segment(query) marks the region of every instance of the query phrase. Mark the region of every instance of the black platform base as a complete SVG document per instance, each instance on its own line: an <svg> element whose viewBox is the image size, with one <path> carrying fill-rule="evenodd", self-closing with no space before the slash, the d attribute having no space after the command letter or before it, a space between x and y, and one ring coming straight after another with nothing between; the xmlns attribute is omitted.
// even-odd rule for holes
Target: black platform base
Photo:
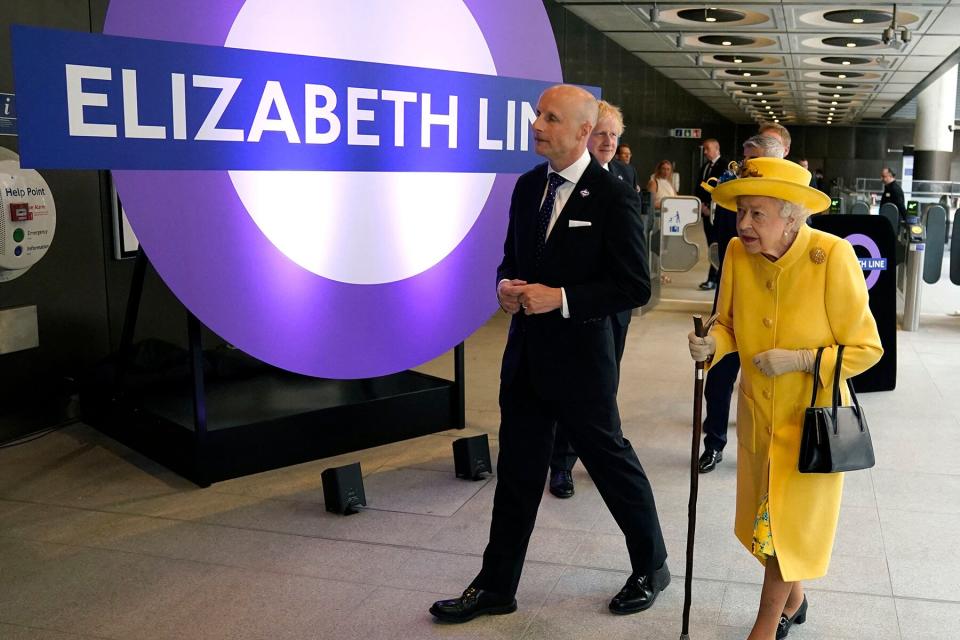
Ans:
<svg viewBox="0 0 960 640"><path fill-rule="evenodd" d="M333 380L310 378L272 369L243 380L208 382L206 386L206 434L199 438L195 433L190 380L148 386L149 390L128 390L122 398L110 398L109 384L86 390L82 401L84 420L99 430L201 486L232 478L424 435L462 426L458 391L455 382L411 371L366 380Z"/></svg>

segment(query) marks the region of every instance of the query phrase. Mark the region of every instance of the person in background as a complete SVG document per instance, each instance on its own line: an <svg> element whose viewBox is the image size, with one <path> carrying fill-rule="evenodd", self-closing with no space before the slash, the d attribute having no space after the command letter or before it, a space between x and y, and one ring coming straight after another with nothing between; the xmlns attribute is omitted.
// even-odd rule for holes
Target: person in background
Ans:
<svg viewBox="0 0 960 640"><path fill-rule="evenodd" d="M711 138L705 140L702 145L704 161L700 168L700 175L701 183L711 178L720 178L727 169L729 161L721 156L719 141ZM695 194L701 201L700 209L703 226L708 248L711 244L718 243L711 215L711 193L698 184L695 190ZM711 290L716 288L719 282L718 270L711 264L709 268L707 279L698 285L701 290Z"/></svg>
<svg viewBox="0 0 960 640"><path fill-rule="evenodd" d="M758 132L761 135L773 137L780 141L784 149L784 158L790 155L792 139L790 134L787 128L777 123L766 122L760 126Z"/></svg>
<svg viewBox="0 0 960 640"><path fill-rule="evenodd" d="M836 365L842 344L842 379L858 375L878 362L883 352L858 257L849 242L804 224L810 213L828 208L829 197L809 186L809 172L792 162L774 158L748 159L743 177L720 184L712 193L714 202L737 210L737 237L730 242L721 279L716 321L706 338L688 334L689 353L696 362L706 362L711 376L713 363L732 356L739 358L743 371L738 398L737 488L735 534L743 546L765 567L757 617L747 640L785 639L793 625L806 622L809 607L802 582L826 575L838 524L844 473L801 474L798 465L804 410L813 389L817 406L830 406ZM824 349L818 377L813 374L818 348ZM845 404L849 404L847 388L841 384Z"/></svg>
<svg viewBox="0 0 960 640"><path fill-rule="evenodd" d="M634 188L635 174L632 182L625 170L628 167L614 158L618 140L625 129L622 113L619 108L601 99L599 106L597 123L593 130L587 143L587 149L602 167L620 180ZM561 419L555 431L554 447L550 465L549 491L552 495L563 499L572 497L576 491L572 471L577 460L577 456L566 435L568 428ZM611 316L618 376L627 333L633 310L625 310Z"/></svg>
<svg viewBox="0 0 960 640"><path fill-rule="evenodd" d="M901 218L905 218L907 212L903 190L896 180L896 174L888 167L884 167L881 171L881 179L884 184L883 194L880 201L880 206L886 203L891 203L897 206Z"/></svg>
<svg viewBox="0 0 960 640"><path fill-rule="evenodd" d="M829 189L822 169L818 168L814 170L814 174L815 188L829 195Z"/></svg>
<svg viewBox="0 0 960 640"><path fill-rule="evenodd" d="M800 158L797 162L800 166L809 171L809 161L805 158ZM816 188L818 188L817 183L817 179L815 175L811 172L811 177L809 186Z"/></svg>
<svg viewBox="0 0 960 640"><path fill-rule="evenodd" d="M630 163L632 156L632 152L628 144L622 143L617 146L616 154L614 159L618 164L622 166L622 174L625 180L639 192L640 190L639 178L636 169Z"/></svg>
<svg viewBox="0 0 960 640"><path fill-rule="evenodd" d="M669 160L662 160L657 165L655 171L649 178L646 188L652 195L653 199L654 208L659 210L663 198L676 196L677 192L673 184L673 163Z"/></svg>
<svg viewBox="0 0 960 640"><path fill-rule="evenodd" d="M699 460L699 473L710 473L723 459L723 451L726 445L732 395L735 383L740 370L740 362L735 356L728 356L714 363L705 383L706 415L703 425L704 439L704 450ZM718 240L719 270L721 278L729 242L737 236L736 213L715 205L715 226ZM756 135L747 140L743 146L744 161L759 157L784 158L785 150L779 138L768 135ZM717 293L714 302L714 312L717 309Z"/></svg>

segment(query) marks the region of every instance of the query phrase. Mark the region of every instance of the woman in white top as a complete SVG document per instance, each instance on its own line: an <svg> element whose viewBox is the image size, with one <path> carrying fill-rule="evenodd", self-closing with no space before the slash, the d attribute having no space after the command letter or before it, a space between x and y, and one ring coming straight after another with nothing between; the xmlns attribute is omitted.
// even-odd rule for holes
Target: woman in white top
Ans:
<svg viewBox="0 0 960 640"><path fill-rule="evenodd" d="M654 206L656 209L660 209L662 199L666 197L672 197L677 195L672 179L673 173L673 165L671 161L667 160L663 160L658 163L654 174L650 176L646 189L653 194Z"/></svg>

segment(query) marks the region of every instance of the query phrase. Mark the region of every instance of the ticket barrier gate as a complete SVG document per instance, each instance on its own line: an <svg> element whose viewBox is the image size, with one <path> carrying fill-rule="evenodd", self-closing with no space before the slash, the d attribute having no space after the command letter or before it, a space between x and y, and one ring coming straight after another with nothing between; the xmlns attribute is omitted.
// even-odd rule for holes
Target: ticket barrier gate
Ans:
<svg viewBox="0 0 960 640"><path fill-rule="evenodd" d="M642 214L648 234L649 260L651 283L651 297L647 304L641 307L641 313L647 313L655 307L661 299L661 274L669 272L682 272L691 270L699 261L699 246L695 243L686 239L686 228L696 224L700 221L700 199L690 196L682 196L662 198L660 210L653 208L649 193L641 192Z"/></svg>
<svg viewBox="0 0 960 640"><path fill-rule="evenodd" d="M918 202L910 201L907 207L908 213L905 221L900 227L898 239L899 249L903 251L905 258L898 266L898 291L903 295L903 313L902 328L906 331L916 331L919 327L920 310L922 301L922 281L932 285L940 280L942 269L943 254L946 236L946 210L941 204L930 204L924 210L922 216L917 215L920 208Z"/></svg>

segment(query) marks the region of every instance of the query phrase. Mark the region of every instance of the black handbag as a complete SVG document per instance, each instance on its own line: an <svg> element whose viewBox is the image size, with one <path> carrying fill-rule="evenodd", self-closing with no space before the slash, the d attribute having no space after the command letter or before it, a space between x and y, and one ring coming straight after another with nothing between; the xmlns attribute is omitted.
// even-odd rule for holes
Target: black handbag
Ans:
<svg viewBox="0 0 960 640"><path fill-rule="evenodd" d="M840 406L840 385L843 345L839 345L837 356L831 407L815 407L823 348L819 349L816 357L811 405L805 411L798 466L801 473L830 473L850 471L871 468L875 463L875 456L865 414L860 406L852 383L847 380L853 406Z"/></svg>

